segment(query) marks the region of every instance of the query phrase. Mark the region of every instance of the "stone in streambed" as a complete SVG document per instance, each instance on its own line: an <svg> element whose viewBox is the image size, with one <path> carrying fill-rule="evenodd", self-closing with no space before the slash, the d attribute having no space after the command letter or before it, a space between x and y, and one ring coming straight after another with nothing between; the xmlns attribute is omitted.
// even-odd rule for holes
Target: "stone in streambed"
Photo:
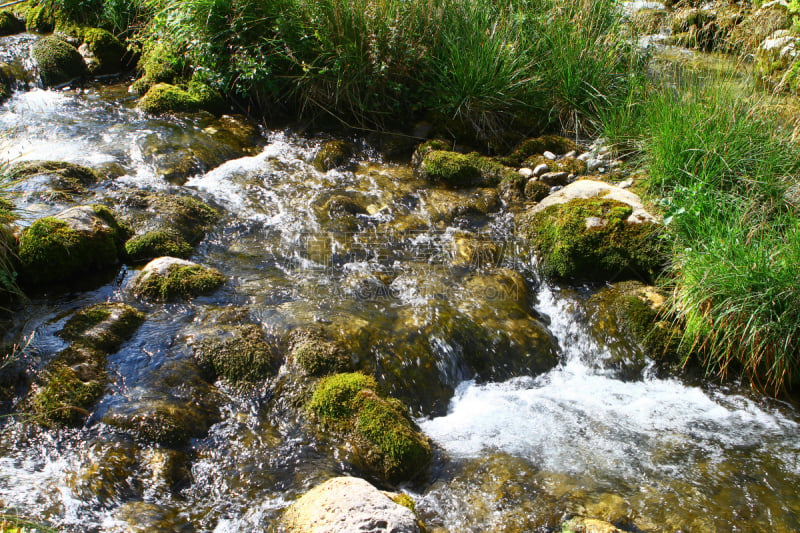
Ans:
<svg viewBox="0 0 800 533"><path fill-rule="evenodd" d="M367 531L375 533L419 533L423 531L414 514L410 509L395 502L389 495L380 491L363 479L348 477L341 477L331 479L316 487L304 495L287 509L281 519L281 527L288 533L346 533L358 531Z"/></svg>
<svg viewBox="0 0 800 533"><path fill-rule="evenodd" d="M34 44L31 50L31 54L36 65L43 83L47 87L62 85L85 76L87 71L83 58L76 48L58 37L48 36L41 39Z"/></svg>
<svg viewBox="0 0 800 533"><path fill-rule="evenodd" d="M146 299L165 301L180 298L190 298L210 293L218 288L228 279L215 269L207 267L188 261L171 257L160 257L149 262L132 282L132 290L135 295Z"/></svg>

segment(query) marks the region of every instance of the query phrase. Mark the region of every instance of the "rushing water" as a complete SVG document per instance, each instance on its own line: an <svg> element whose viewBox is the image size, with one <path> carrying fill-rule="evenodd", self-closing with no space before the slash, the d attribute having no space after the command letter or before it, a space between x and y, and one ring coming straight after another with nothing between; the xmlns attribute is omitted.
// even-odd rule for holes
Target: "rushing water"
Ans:
<svg viewBox="0 0 800 533"><path fill-rule="evenodd" d="M800 477L800 439L797 413L790 407L739 392L657 377L649 366L632 376L603 363L613 355L593 330L586 297L597 288L561 288L537 279L527 254L513 245L511 215L504 210L453 209L489 192L439 190L417 180L407 166L382 163L365 145L354 168L320 173L309 164L321 140L272 131L245 148L219 144L222 124L205 115L153 119L138 112L124 85L94 85L81 90L19 92L0 108L6 159L59 159L116 171L77 199L43 197L41 183L19 183L18 203L27 210L23 223L77 203L88 203L142 189L198 195L226 213L190 259L222 270L232 280L214 294L185 303L149 305L135 300L125 288L137 271L127 265L115 274L37 297L15 312L7 342L35 333L26 361L35 371L65 345L56 335L70 311L106 300L129 302L146 312L146 323L108 360L112 381L84 429L48 430L19 422L6 426L0 446L0 500L3 506L70 531L123 531L132 518L155 531L267 531L285 506L316 483L351 470L276 397L278 377L253 390L234 390L223 383L203 384L191 367L190 341L227 308L240 308L275 340L300 325L320 324L335 332L388 391L409 403L423 430L438 446L429 478L404 489L416 497L420 515L429 525L449 531L530 531L540 528L560 529L561 520L574 515L592 516L644 531L791 531L800 528L796 487ZM206 434L179 451L137 442L102 423L105 415L152 398L179 401L188 388L216 401L221 414ZM466 237L504 247L504 255L494 262L454 265L458 241ZM526 340L555 348L559 364L538 376L525 371ZM168 175L163 154L199 149L215 154L182 176ZM327 214L328 202L337 195L357 200L366 210L343 228ZM469 344L462 331L489 330L498 344ZM476 357L492 362L477 376L470 361ZM504 291L521 273L528 289Z"/></svg>

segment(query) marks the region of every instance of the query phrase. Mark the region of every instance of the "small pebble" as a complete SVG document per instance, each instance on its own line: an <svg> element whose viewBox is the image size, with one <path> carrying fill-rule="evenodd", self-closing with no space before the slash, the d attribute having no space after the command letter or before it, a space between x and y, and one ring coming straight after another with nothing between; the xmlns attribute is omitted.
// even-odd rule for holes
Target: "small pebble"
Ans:
<svg viewBox="0 0 800 533"><path fill-rule="evenodd" d="M550 170L548 165L543 163L538 165L533 169L532 174L537 177L541 176Z"/></svg>
<svg viewBox="0 0 800 533"><path fill-rule="evenodd" d="M553 153L549 151L545 151L542 155L546 158L551 160L555 160L557 156Z"/></svg>
<svg viewBox="0 0 800 533"><path fill-rule="evenodd" d="M526 178L528 178L534 175L535 171L529 168L525 167L518 169L518 173L522 176Z"/></svg>
<svg viewBox="0 0 800 533"><path fill-rule="evenodd" d="M594 154L591 152L585 152L581 154L576 158L582 161L587 161L590 159L592 159Z"/></svg>
<svg viewBox="0 0 800 533"><path fill-rule="evenodd" d="M590 159L587 163L587 171L590 172L594 172L600 168L602 167L603 163L601 160L597 159Z"/></svg>
<svg viewBox="0 0 800 533"><path fill-rule="evenodd" d="M543 174L540 178L541 181L549 185L565 185L568 179L569 173L561 171L563 172L550 172Z"/></svg>
<svg viewBox="0 0 800 533"><path fill-rule="evenodd" d="M576 157L578 154L579 153L575 150L572 150L563 156L563 158Z"/></svg>
<svg viewBox="0 0 800 533"><path fill-rule="evenodd" d="M633 179L627 179L619 184L618 186L621 188L625 189L631 187L633 184Z"/></svg>

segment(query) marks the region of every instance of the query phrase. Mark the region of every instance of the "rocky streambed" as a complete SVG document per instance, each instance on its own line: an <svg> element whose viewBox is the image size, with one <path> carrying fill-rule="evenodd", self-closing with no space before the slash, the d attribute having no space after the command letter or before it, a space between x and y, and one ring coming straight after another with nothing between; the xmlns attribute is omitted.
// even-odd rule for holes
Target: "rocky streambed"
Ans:
<svg viewBox="0 0 800 533"><path fill-rule="evenodd" d="M0 500L4 513L22 515L65 531L306 531L320 509L363 517L379 529L446 531L626 530L631 531L793 531L800 527L796 485L800 475L799 415L793 407L736 389L703 383L677 368L681 355L655 311L664 298L648 285L659 266L658 222L636 196L637 182L602 146L550 136L529 140L501 158L487 158L440 140L419 145L411 161L388 162L363 139L337 140L259 129L241 117L182 113L157 118L140 111L126 84L92 84L80 89L17 91L0 108L4 157L13 161L20 236L20 278L32 295L6 321L4 342L22 346L3 371L2 396L4 418L0 448Z"/></svg>

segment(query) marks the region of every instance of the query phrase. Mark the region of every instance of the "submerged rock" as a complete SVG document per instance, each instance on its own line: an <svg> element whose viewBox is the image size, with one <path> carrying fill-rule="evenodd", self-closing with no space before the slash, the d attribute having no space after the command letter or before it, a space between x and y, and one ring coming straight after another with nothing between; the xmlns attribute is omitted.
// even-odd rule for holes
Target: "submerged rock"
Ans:
<svg viewBox="0 0 800 533"><path fill-rule="evenodd" d="M423 531L414 514L410 509L393 501L387 494L380 491L363 479L348 477L341 477L331 479L309 491L286 510L280 522L280 530L289 533L348 533L358 531L397 533L419 533Z"/></svg>
<svg viewBox="0 0 800 533"><path fill-rule="evenodd" d="M227 278L215 269L207 267L188 261L171 257L160 257L149 262L132 282L132 290L135 295L143 298L163 301L178 298L190 298L212 292L222 285Z"/></svg>
<svg viewBox="0 0 800 533"><path fill-rule="evenodd" d="M31 50L31 55L37 66L43 83L47 87L62 85L85 76L86 72L86 66L81 55L75 47L56 37L48 36L41 39L34 44Z"/></svg>
<svg viewBox="0 0 800 533"><path fill-rule="evenodd" d="M356 152L355 147L350 143L339 140L333 140L323 143L314 158L314 165L317 170L324 172L344 166L348 161Z"/></svg>
<svg viewBox="0 0 800 533"><path fill-rule="evenodd" d="M135 444L126 440L106 442L102 441L94 442L88 449L79 467L76 471L68 473L66 477L66 486L83 500L95 499L105 505L134 496L141 491L141 484L135 477L137 448Z"/></svg>
<svg viewBox="0 0 800 533"><path fill-rule="evenodd" d="M359 373L334 374L322 379L315 387L308 409L328 435L344 442L351 455L351 461L361 470L393 483L411 480L424 473L431 459L430 442L419 430L408 414L408 410L399 400L382 397L375 392L377 384L373 378Z"/></svg>
<svg viewBox="0 0 800 533"><path fill-rule="evenodd" d="M31 161L18 164L11 168L11 173L15 179L43 176L48 177L50 189L57 193L62 193L78 195L86 193L86 188L101 181L105 178L100 172L84 166L61 161Z"/></svg>
<svg viewBox="0 0 800 533"><path fill-rule="evenodd" d="M141 501L123 503L114 514L116 519L126 523L124 527L117 525L113 526L108 530L112 533L149 533L153 532L188 533L193 533L195 529L184 515L177 510L163 505L158 505Z"/></svg>
<svg viewBox="0 0 800 533"><path fill-rule="evenodd" d="M351 357L344 345L338 342L330 340L320 328L297 328L289 334L289 342L290 360L301 367L310 376L321 376L336 373L353 371L353 362Z"/></svg>
<svg viewBox="0 0 800 533"><path fill-rule="evenodd" d="M518 231L532 246L538 255L541 269L545 275L569 279L600 280L633 275L651 278L664 262L657 234L658 224L656 218L645 210L638 196L624 189L594 180L580 180L547 197L537 205L518 217Z"/></svg>
<svg viewBox="0 0 800 533"><path fill-rule="evenodd" d="M124 304L99 304L80 311L72 316L60 333L65 339L73 341L69 347L62 351L47 365L30 397L31 408L40 421L46 424L79 424L88 415L88 410L103 393L108 378L105 366L107 355L113 352L136 331L144 318L140 312Z"/></svg>
<svg viewBox="0 0 800 533"><path fill-rule="evenodd" d="M212 335L207 335L194 345L194 355L200 366L214 376L224 378L233 383L245 381L255 383L275 374L280 364L280 358L274 349L265 339L261 327L254 324L232 326L222 326L214 330Z"/></svg>
<svg viewBox="0 0 800 533"><path fill-rule="evenodd" d="M65 280L117 264L120 254L121 244L128 236L127 228L120 226L109 209L102 205L74 207L50 217L39 219L21 233L19 253L20 267L19 271L21 282L36 285L44 285Z"/></svg>
<svg viewBox="0 0 800 533"><path fill-rule="evenodd" d="M569 520L562 525L562 533L624 533L624 531L619 529L612 524L601 520L591 518L577 517Z"/></svg>

